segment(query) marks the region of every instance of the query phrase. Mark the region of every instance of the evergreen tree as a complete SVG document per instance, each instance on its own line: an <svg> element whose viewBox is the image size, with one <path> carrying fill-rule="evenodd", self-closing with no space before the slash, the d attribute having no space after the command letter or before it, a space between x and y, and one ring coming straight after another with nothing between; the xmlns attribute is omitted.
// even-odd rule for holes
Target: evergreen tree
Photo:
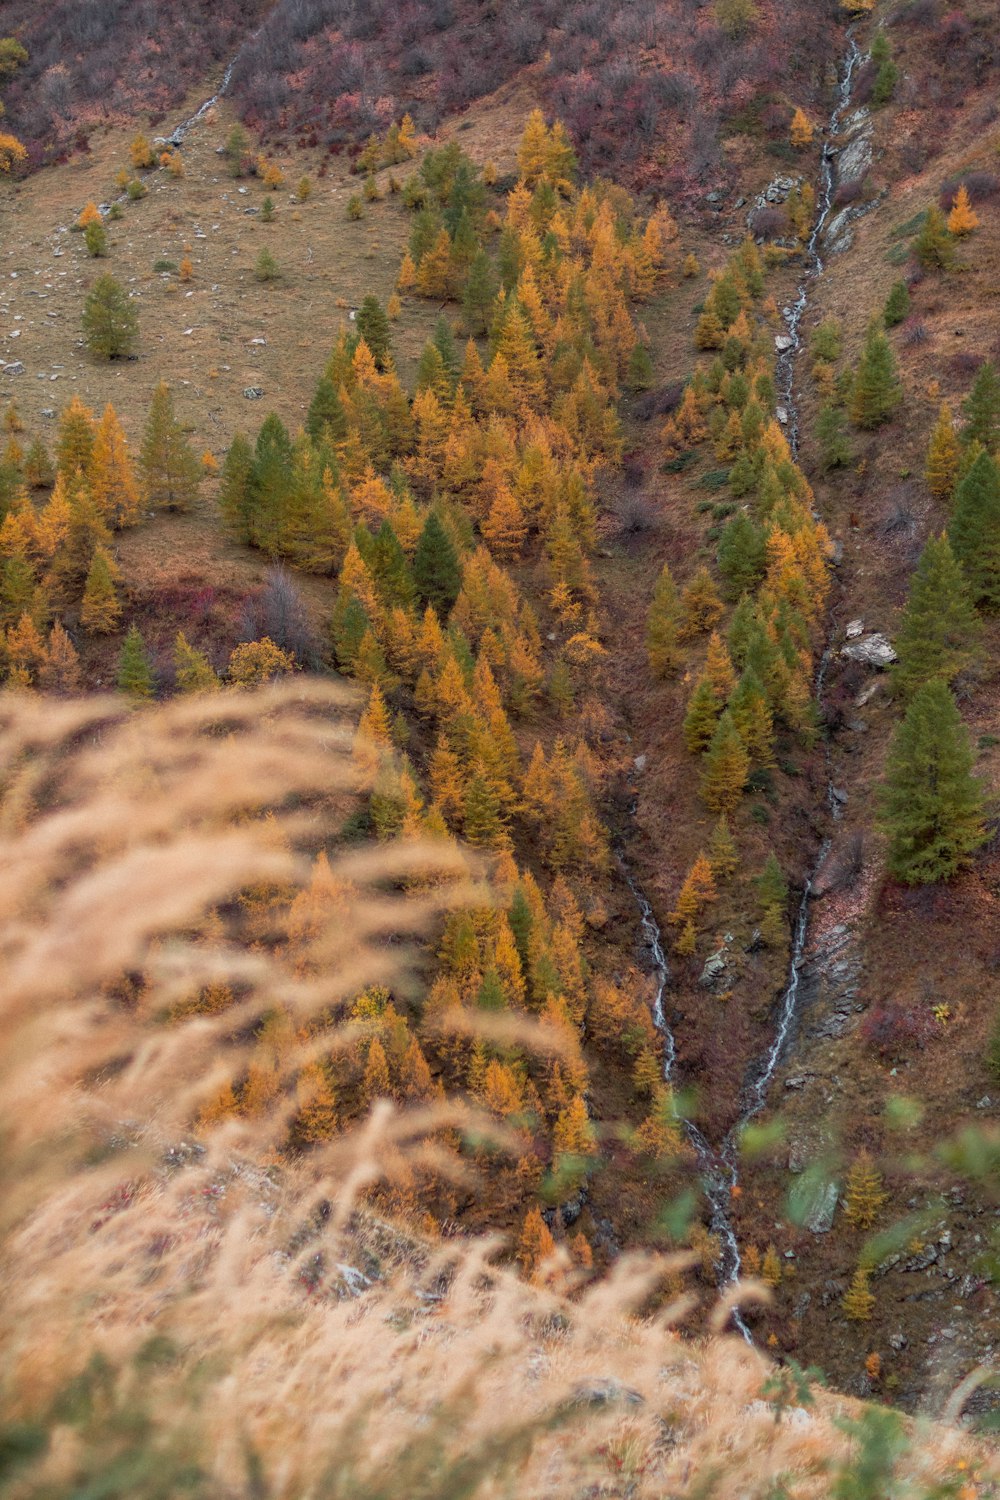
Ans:
<svg viewBox="0 0 1000 1500"><path fill-rule="evenodd" d="M479 250L475 256L469 268L462 296L462 308L465 321L471 332L480 332L487 328L491 309L496 295L497 283L491 262L485 251Z"/></svg>
<svg viewBox="0 0 1000 1500"><path fill-rule="evenodd" d="M769 946L780 947L788 938L787 912L788 894L787 882L773 851L768 857L761 875L757 878L756 885L761 914L760 923L761 936Z"/></svg>
<svg viewBox="0 0 1000 1500"><path fill-rule="evenodd" d="M315 444L329 443L336 444L343 442L347 435L347 423L343 405L331 379L324 375L317 384L308 412L305 425L307 433Z"/></svg>
<svg viewBox="0 0 1000 1500"><path fill-rule="evenodd" d="M201 476L201 467L174 413L172 393L166 383L161 382L154 393L147 422L140 458L147 500L151 506L184 513L189 510L196 495Z"/></svg>
<svg viewBox="0 0 1000 1500"><path fill-rule="evenodd" d="M230 444L223 466L218 499L223 521L230 532L239 542L248 543L251 538L251 499L254 464L254 454L248 439L241 433L237 433Z"/></svg>
<svg viewBox="0 0 1000 1500"><path fill-rule="evenodd" d="M767 542L765 532L745 513L741 512L728 520L720 539L717 555L718 566L724 581L726 595L731 601L753 592L764 576L767 564Z"/></svg>
<svg viewBox="0 0 1000 1500"><path fill-rule="evenodd" d="M389 322L386 312L378 298L373 294L368 294L363 300L356 316L356 327L368 346L378 369L384 370L390 358L391 346L391 335Z"/></svg>
<svg viewBox="0 0 1000 1500"><path fill-rule="evenodd" d="M972 774L973 756L966 731L946 683L934 678L916 691L890 746L882 795L881 821L889 839L889 871L908 885L947 879L966 865L985 840L982 786Z"/></svg>
<svg viewBox="0 0 1000 1500"><path fill-rule="evenodd" d="M121 606L117 597L116 582L119 573L104 547L98 547L94 552L86 580L81 609L81 623L85 629L100 634L110 633L117 627L121 614Z"/></svg>
<svg viewBox="0 0 1000 1500"><path fill-rule="evenodd" d="M845 1192L846 1203L845 1216L848 1222L855 1227L864 1230L869 1230L874 1227L888 1198L883 1189L883 1180L867 1150L861 1150L848 1175Z"/></svg>
<svg viewBox="0 0 1000 1500"><path fill-rule="evenodd" d="M887 328L895 326L902 322L908 314L910 309L910 299L909 290L906 282L900 279L893 284L886 302L884 312L884 321Z"/></svg>
<svg viewBox="0 0 1000 1500"><path fill-rule="evenodd" d="M922 228L913 242L913 252L920 266L925 270L947 270L954 264L954 242L949 234L942 214L935 204L928 209Z"/></svg>
<svg viewBox="0 0 1000 1500"><path fill-rule="evenodd" d="M154 689L154 676L151 661L146 651L142 635L136 626L131 626L122 646L118 662L117 683L119 690L134 700L141 701L152 698Z"/></svg>
<svg viewBox="0 0 1000 1500"><path fill-rule="evenodd" d="M852 1321L866 1322L870 1321L875 1305L875 1298L869 1287L870 1270L863 1266L859 1266L853 1277L850 1285L842 1300L842 1306L847 1317Z"/></svg>
<svg viewBox="0 0 1000 1500"><path fill-rule="evenodd" d="M716 729L721 711L719 700L708 678L704 675L698 682L689 702L683 725L683 733L686 747L690 753L697 754L705 751L711 742Z"/></svg>
<svg viewBox="0 0 1000 1500"><path fill-rule="evenodd" d="M107 360L124 357L132 353L138 338L138 317L127 292L109 273L98 278L86 299L83 312L83 327L88 347L94 355Z"/></svg>
<svg viewBox="0 0 1000 1500"><path fill-rule="evenodd" d="M183 632L179 631L175 639L173 650L173 661L175 670L177 691L182 694L217 691L220 686L219 679L205 653L196 649L189 644Z"/></svg>
<svg viewBox="0 0 1000 1500"><path fill-rule="evenodd" d="M413 561L413 577L420 604L431 604L441 619L446 619L454 604L461 587L461 568L458 554L436 511L432 509L428 514L419 538Z"/></svg>
<svg viewBox="0 0 1000 1500"><path fill-rule="evenodd" d="M727 709L722 715L706 752L699 794L710 811L721 813L732 812L738 804L745 788L750 769L750 759L730 713Z"/></svg>
<svg viewBox="0 0 1000 1500"><path fill-rule="evenodd" d="M956 488L954 511L948 534L954 556L962 566L974 603L991 612L1000 610L1000 472L995 461L984 450L976 459Z"/></svg>
<svg viewBox="0 0 1000 1500"><path fill-rule="evenodd" d="M733 839L727 817L722 813L715 826L708 847L708 858L714 876L720 881L727 881L734 875L739 863L737 848Z"/></svg>
<svg viewBox="0 0 1000 1500"><path fill-rule="evenodd" d="M668 566L664 564L656 583L652 602L647 618L646 648L650 669L655 677L664 677L676 670L680 662L678 647L678 635L680 619L680 607L677 590Z"/></svg>
<svg viewBox="0 0 1000 1500"><path fill-rule="evenodd" d="M654 378L654 367L648 348L644 342L637 340L630 353L627 365L625 381L628 391L639 392L647 390L652 386Z"/></svg>
<svg viewBox="0 0 1000 1500"><path fill-rule="evenodd" d="M969 395L963 404L966 423L962 431L962 442L967 445L979 441L990 453L996 449L1000 438L1000 379L992 362L987 361L979 369Z"/></svg>
<svg viewBox="0 0 1000 1500"><path fill-rule="evenodd" d="M943 402L928 447L925 468L925 476L932 495L941 501L951 501L959 470L960 451L948 404Z"/></svg>
<svg viewBox="0 0 1000 1500"><path fill-rule="evenodd" d="M852 420L861 428L872 429L888 421L901 400L895 357L888 340L875 323L869 327L855 379L851 407Z"/></svg>
<svg viewBox="0 0 1000 1500"><path fill-rule="evenodd" d="M893 678L906 698L930 679L939 679L948 684L974 660L979 632L979 624L961 568L955 559L947 535L928 540L913 576L896 643L898 660L893 670Z"/></svg>

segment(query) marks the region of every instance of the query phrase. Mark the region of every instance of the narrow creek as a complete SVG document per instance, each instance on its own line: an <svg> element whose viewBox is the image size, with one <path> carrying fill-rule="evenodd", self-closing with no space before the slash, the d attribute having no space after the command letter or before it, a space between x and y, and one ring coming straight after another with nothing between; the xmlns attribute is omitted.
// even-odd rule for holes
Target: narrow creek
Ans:
<svg viewBox="0 0 1000 1500"><path fill-rule="evenodd" d="M799 1015L801 973L808 939L812 883L830 851L830 838L822 840L800 898L793 929L788 976L777 1007L772 1040L765 1053L750 1067L741 1095L739 1115L719 1146L714 1146L693 1122L682 1118L681 1124L698 1162L701 1185L710 1209L710 1226L720 1245L717 1269L720 1290L737 1281L741 1270L741 1253L730 1215L734 1187L738 1187L740 1138L745 1127L765 1108L774 1078ZM829 120L821 161L821 175L815 223L806 247L804 274L789 305L783 309L787 343L776 359L777 404L787 413L786 434L794 458L799 454L799 416L794 390L796 357L801 347L800 325L816 280L823 272L822 238L832 211L837 182L837 137L850 102L854 74L863 56L851 27L847 34L848 46L840 65L835 106ZM662 936L651 904L622 860L623 876L638 906L643 937L650 951L657 985L652 1015L663 1044L663 1076L668 1083L676 1082L677 1048L664 1000L672 979ZM814 682L814 697L820 703L831 649L827 638ZM833 792L828 747L825 798L829 814L835 819L841 810ZM734 1327L752 1344L752 1333L738 1310L730 1315Z"/></svg>

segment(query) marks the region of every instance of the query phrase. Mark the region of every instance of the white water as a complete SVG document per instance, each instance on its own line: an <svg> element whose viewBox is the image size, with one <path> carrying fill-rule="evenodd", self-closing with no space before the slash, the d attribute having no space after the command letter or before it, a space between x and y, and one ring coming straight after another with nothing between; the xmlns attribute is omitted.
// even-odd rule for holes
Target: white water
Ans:
<svg viewBox="0 0 1000 1500"><path fill-rule="evenodd" d="M720 1290L738 1280L741 1269L740 1249L729 1213L734 1188L738 1185L739 1148L743 1129L765 1108L770 1088L798 1016L801 976L809 930L810 901L813 881L829 852L830 839L824 839L801 895L793 931L788 978L779 1003L772 1040L765 1054L752 1069L743 1093L739 1116L718 1148L714 1148L697 1126L685 1119L681 1123L698 1160L702 1188L710 1208L710 1228L719 1241L718 1279ZM824 270L819 248L832 208L836 185L835 142L850 97L854 73L862 56L851 28L848 32L848 43L822 157L817 217L806 248L806 270L792 303L783 310L787 335L793 342L776 360L777 401L788 410L788 439L794 457L798 454L799 436L798 412L794 391L795 360L801 346L800 323L808 304L811 285ZM663 1077L671 1084L677 1061L676 1042L663 1000L670 981L669 965L652 906L623 864L624 877L639 907L642 931L651 952L657 987L652 1013L664 1047ZM821 657L814 686L814 696L820 701L830 653L828 647ZM832 818L838 818L840 810L828 772L826 799ZM733 1311L732 1322L748 1343L752 1343L751 1331L737 1309Z"/></svg>

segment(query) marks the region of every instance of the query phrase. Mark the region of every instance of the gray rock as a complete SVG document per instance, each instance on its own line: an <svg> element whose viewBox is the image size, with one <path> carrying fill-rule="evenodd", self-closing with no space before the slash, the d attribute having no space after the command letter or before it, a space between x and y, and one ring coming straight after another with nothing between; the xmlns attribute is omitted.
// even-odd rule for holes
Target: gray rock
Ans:
<svg viewBox="0 0 1000 1500"><path fill-rule="evenodd" d="M256 386L252 386L243 389L243 397L248 400L254 401L262 399L264 394L263 388Z"/></svg>
<svg viewBox="0 0 1000 1500"><path fill-rule="evenodd" d="M990 1108L992 1104L991 1098L988 1094L981 1097L976 1103L976 1108L981 1110Z"/></svg>
<svg viewBox="0 0 1000 1500"><path fill-rule="evenodd" d="M645 771L647 764L647 757L644 753L634 758L634 766L637 772L641 772Z"/></svg>
<svg viewBox="0 0 1000 1500"><path fill-rule="evenodd" d="M851 642L843 647L840 654L845 658L875 669L883 669L898 660L896 653L886 636L878 632L874 632L866 637Z"/></svg>
<svg viewBox="0 0 1000 1500"><path fill-rule="evenodd" d="M46 408L41 410L40 414L43 418L52 419L56 417L56 412L54 408Z"/></svg>
<svg viewBox="0 0 1000 1500"><path fill-rule="evenodd" d="M789 415L787 409L783 406L776 406L775 413L779 424L783 425L787 425L789 420Z"/></svg>
<svg viewBox="0 0 1000 1500"><path fill-rule="evenodd" d="M895 1353L901 1352L908 1347L908 1338L901 1332L894 1332L888 1336L888 1343Z"/></svg>
<svg viewBox="0 0 1000 1500"><path fill-rule="evenodd" d="M861 636L864 631L864 624L862 619L855 619L847 623L845 630L845 635L848 640L855 639Z"/></svg>
<svg viewBox="0 0 1000 1500"><path fill-rule="evenodd" d="M723 977L727 968L727 957L724 950L719 950L706 959L699 982L702 986L710 987Z"/></svg>
<svg viewBox="0 0 1000 1500"><path fill-rule="evenodd" d="M848 794L845 789L837 787L831 787L831 796L834 801L841 805L845 805L848 800Z"/></svg>
<svg viewBox="0 0 1000 1500"><path fill-rule="evenodd" d="M13 361L4 365L1 373L11 376L17 376L25 373L25 367L22 361Z"/></svg>
<svg viewBox="0 0 1000 1500"><path fill-rule="evenodd" d="M857 134L839 151L836 164L837 181L839 185L862 180L871 169L873 153L871 134L867 130Z"/></svg>
<svg viewBox="0 0 1000 1500"><path fill-rule="evenodd" d="M775 347L778 352L785 352L791 349L794 345L794 339L787 335L777 335L774 340Z"/></svg>
<svg viewBox="0 0 1000 1500"><path fill-rule="evenodd" d="M815 1235L827 1233L832 1229L839 1194L839 1186L835 1181L819 1184L805 1220L806 1227Z"/></svg>
<svg viewBox="0 0 1000 1500"><path fill-rule="evenodd" d="M644 1397L636 1391L622 1385L614 1378L591 1380L576 1387L572 1399L575 1404L584 1405L604 1405L621 1402L630 1405L644 1404Z"/></svg>
<svg viewBox="0 0 1000 1500"><path fill-rule="evenodd" d="M723 202L723 195L720 191L716 190L706 194L705 201L710 204L717 204Z"/></svg>
<svg viewBox="0 0 1000 1500"><path fill-rule="evenodd" d="M831 218L825 227L823 235L825 249L829 255L841 253L852 247L854 236L851 227L852 212L850 206L842 209Z"/></svg>

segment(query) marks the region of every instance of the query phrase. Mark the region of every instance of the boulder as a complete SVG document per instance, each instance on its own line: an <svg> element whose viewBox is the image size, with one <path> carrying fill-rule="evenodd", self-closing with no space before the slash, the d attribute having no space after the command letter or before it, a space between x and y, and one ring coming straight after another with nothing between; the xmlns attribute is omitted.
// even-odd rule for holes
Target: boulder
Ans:
<svg viewBox="0 0 1000 1500"><path fill-rule="evenodd" d="M778 352L785 352L794 347L794 339L787 335L777 335L774 340L775 347Z"/></svg>
<svg viewBox="0 0 1000 1500"><path fill-rule="evenodd" d="M832 1227L839 1194L838 1184L832 1181L818 1184L804 1222L811 1233L818 1235L828 1233Z"/></svg>
<svg viewBox="0 0 1000 1500"><path fill-rule="evenodd" d="M725 951L721 949L706 959L699 982L702 986L709 987L718 982L725 974L727 967L727 957Z"/></svg>
<svg viewBox="0 0 1000 1500"><path fill-rule="evenodd" d="M841 649L841 657L874 669L883 669L897 660L896 652L885 635L878 632L874 632L867 636L850 642Z"/></svg>
<svg viewBox="0 0 1000 1500"><path fill-rule="evenodd" d="M871 168L873 153L871 136L866 130L854 136L838 153L836 167L838 185L858 181L866 176Z"/></svg>
<svg viewBox="0 0 1000 1500"><path fill-rule="evenodd" d="M243 395L245 399L253 401L259 400L263 398L264 392L262 388L258 386L253 386L244 388Z"/></svg>
<svg viewBox="0 0 1000 1500"><path fill-rule="evenodd" d="M845 630L845 637L850 640L858 638L864 633L864 625L862 619L855 619L847 623Z"/></svg>
<svg viewBox="0 0 1000 1500"><path fill-rule="evenodd" d="M25 367L22 361L13 361L4 365L2 371L3 374L11 376L17 376L25 373Z"/></svg>

